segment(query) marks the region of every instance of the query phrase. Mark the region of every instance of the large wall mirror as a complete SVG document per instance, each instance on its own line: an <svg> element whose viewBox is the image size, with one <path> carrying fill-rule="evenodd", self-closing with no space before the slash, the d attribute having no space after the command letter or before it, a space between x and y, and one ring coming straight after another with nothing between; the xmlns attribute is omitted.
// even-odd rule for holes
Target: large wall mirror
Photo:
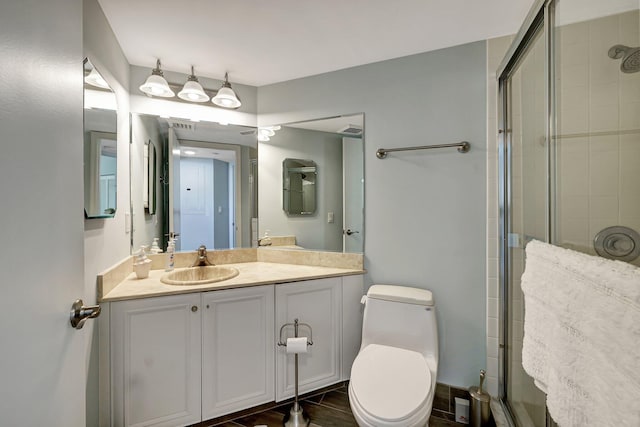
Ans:
<svg viewBox="0 0 640 427"><path fill-rule="evenodd" d="M110 218L115 216L117 206L116 202L117 190L117 107L115 94L104 79L87 58L84 62L84 178L85 185L84 206L85 218Z"/></svg>
<svg viewBox="0 0 640 427"><path fill-rule="evenodd" d="M256 245L257 231L257 132L256 128L200 121L200 122L133 113L131 117L131 202L133 213L133 249L137 250L142 245L150 246L156 237L165 251L168 236L177 235L176 250L193 251L203 244L210 249L244 248Z"/></svg>
<svg viewBox="0 0 640 427"><path fill-rule="evenodd" d="M364 247L364 114L356 114L269 127L260 130L259 155L259 238L268 233L272 246L281 241L290 246L303 249L361 253ZM287 237L282 240L275 237Z"/></svg>

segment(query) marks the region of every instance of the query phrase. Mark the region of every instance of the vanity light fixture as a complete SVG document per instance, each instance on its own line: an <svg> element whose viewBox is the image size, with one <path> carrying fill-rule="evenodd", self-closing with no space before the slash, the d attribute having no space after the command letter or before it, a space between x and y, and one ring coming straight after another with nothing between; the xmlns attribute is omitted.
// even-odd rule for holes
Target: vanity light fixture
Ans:
<svg viewBox="0 0 640 427"><path fill-rule="evenodd" d="M91 71L84 79L85 82L93 86L105 89L110 89L109 85L108 84L101 75L97 72L95 68L94 67Z"/></svg>
<svg viewBox="0 0 640 427"><path fill-rule="evenodd" d="M222 86L218 91L216 95L212 98L212 102L220 107L233 109L237 108L241 106L241 101L233 90L228 80L228 73L225 73L225 80Z"/></svg>
<svg viewBox="0 0 640 427"><path fill-rule="evenodd" d="M191 66L191 75L189 75L187 81L184 86L182 90L178 93L178 97L184 100L194 102L205 102L209 101L209 96L205 93L203 88L194 73L194 68L195 67Z"/></svg>
<svg viewBox="0 0 640 427"><path fill-rule="evenodd" d="M148 77L143 85L141 85L139 89L143 92L149 95L168 98L176 95L171 89L166 81L163 76L160 59L158 59L156 64L156 68L152 69L152 74Z"/></svg>

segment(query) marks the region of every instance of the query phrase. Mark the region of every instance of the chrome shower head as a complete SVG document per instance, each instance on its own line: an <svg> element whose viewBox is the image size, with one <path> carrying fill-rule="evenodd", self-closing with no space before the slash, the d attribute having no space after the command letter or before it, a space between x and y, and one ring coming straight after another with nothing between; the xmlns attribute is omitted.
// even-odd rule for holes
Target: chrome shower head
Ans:
<svg viewBox="0 0 640 427"><path fill-rule="evenodd" d="M623 59L620 67L622 72L627 73L632 73L640 71L640 47L632 48L622 45L615 45L609 49L608 56L613 59Z"/></svg>

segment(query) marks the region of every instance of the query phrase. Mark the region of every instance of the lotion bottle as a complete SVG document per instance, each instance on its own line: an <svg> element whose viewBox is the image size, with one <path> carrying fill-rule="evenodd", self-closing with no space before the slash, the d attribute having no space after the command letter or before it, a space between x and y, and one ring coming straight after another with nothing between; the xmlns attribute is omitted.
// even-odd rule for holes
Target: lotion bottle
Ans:
<svg viewBox="0 0 640 427"><path fill-rule="evenodd" d="M169 272L173 270L174 270L174 265L175 261L174 257L175 253L175 246L174 239L171 239L168 244L166 252L165 271Z"/></svg>

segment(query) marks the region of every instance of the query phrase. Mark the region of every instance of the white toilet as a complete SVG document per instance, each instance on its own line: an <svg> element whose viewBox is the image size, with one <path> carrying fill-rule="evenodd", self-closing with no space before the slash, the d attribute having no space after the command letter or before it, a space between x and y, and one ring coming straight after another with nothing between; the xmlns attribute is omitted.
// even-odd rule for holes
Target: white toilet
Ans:
<svg viewBox="0 0 640 427"><path fill-rule="evenodd" d="M349 393L350 406L357 423L362 427L379 427L396 426L400 427L427 426L433 402L438 364L438 341L434 302L431 291L408 287L384 285L372 285L363 300L365 304L361 348L352 366Z"/></svg>

